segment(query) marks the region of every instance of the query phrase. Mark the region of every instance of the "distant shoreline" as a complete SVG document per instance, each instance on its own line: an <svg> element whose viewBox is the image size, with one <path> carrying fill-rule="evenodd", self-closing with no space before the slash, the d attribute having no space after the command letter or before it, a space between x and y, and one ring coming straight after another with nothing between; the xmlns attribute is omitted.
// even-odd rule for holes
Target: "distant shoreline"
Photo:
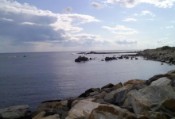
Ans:
<svg viewBox="0 0 175 119"><path fill-rule="evenodd" d="M112 54L125 53L138 53L140 51L118 51L114 52L116 51L112 52L106 52L108 51L104 52L101 52L92 51L88 52L80 52L76 54Z"/></svg>

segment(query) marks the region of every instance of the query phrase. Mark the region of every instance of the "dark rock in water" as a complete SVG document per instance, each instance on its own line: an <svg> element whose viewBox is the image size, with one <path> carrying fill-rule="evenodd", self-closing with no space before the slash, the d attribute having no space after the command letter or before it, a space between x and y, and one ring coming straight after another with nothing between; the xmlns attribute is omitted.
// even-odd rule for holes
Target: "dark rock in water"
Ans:
<svg viewBox="0 0 175 119"><path fill-rule="evenodd" d="M87 57L83 56L79 56L76 60L75 58L75 62L84 62L89 60Z"/></svg>
<svg viewBox="0 0 175 119"><path fill-rule="evenodd" d="M87 90L78 97L87 97L93 92L97 92L95 91L99 92L101 90L98 88L92 88Z"/></svg>
<svg viewBox="0 0 175 119"><path fill-rule="evenodd" d="M119 56L121 57L118 57L118 59L123 59L123 56Z"/></svg>
<svg viewBox="0 0 175 119"><path fill-rule="evenodd" d="M116 59L118 58L114 57L105 57L105 61L117 60Z"/></svg>
<svg viewBox="0 0 175 119"><path fill-rule="evenodd" d="M110 83L106 85L101 88L101 89L110 88L111 88L115 85Z"/></svg>

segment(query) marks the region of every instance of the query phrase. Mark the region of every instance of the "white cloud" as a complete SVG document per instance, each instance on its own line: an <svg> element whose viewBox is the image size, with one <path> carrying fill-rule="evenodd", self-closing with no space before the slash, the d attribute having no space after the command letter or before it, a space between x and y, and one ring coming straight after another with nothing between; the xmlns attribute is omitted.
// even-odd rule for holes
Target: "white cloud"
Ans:
<svg viewBox="0 0 175 119"><path fill-rule="evenodd" d="M150 16L155 17L155 14L148 10L143 10L140 15L142 16L146 16L146 15Z"/></svg>
<svg viewBox="0 0 175 119"><path fill-rule="evenodd" d="M117 40L116 43L122 45L132 45L137 44L137 41L135 40Z"/></svg>
<svg viewBox="0 0 175 119"><path fill-rule="evenodd" d="M125 19L122 21L127 22L136 22L138 20L134 18L129 18L131 17Z"/></svg>
<svg viewBox="0 0 175 119"><path fill-rule="evenodd" d="M116 25L115 27L105 26L101 27L112 32L113 33L117 34L118 35L124 36L137 34L138 32L138 31L132 28L127 27L122 25Z"/></svg>
<svg viewBox="0 0 175 119"><path fill-rule="evenodd" d="M37 25L37 24L30 22L23 22L20 24L25 25Z"/></svg>
<svg viewBox="0 0 175 119"><path fill-rule="evenodd" d="M11 22L15 21L13 19L5 18L1 18L0 20Z"/></svg>
<svg viewBox="0 0 175 119"><path fill-rule="evenodd" d="M64 44L63 42L68 42L73 43L75 39L76 40L83 40L89 42L88 40L96 40L96 37L92 34L88 34L83 31L83 27L80 26L83 24L95 22L100 22L99 20L92 16L84 14L68 13L55 13L51 12L51 11L38 9L37 7L27 4L26 3L22 4L14 0L0 0L0 16L1 16L0 20L2 21L0 25L2 29L0 29L0 42L3 38L4 39L13 45L28 43L33 42L39 42L37 43L52 41L57 41L57 43L61 43ZM87 35L82 35L82 34L86 34Z"/></svg>
<svg viewBox="0 0 175 119"><path fill-rule="evenodd" d="M175 0L105 0L105 3L110 4L117 4L122 5L129 8L134 7L137 5L145 3L146 4L150 4L160 8L169 8L173 7L174 3L175 5Z"/></svg>
<svg viewBox="0 0 175 119"><path fill-rule="evenodd" d="M175 27L173 25L169 25L169 26L164 27L167 29L173 29Z"/></svg>

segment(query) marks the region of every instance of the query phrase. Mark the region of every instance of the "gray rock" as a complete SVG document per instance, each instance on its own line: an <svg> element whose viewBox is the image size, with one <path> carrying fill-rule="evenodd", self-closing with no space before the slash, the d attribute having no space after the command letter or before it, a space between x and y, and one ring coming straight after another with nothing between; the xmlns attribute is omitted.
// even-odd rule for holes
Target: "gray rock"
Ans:
<svg viewBox="0 0 175 119"><path fill-rule="evenodd" d="M20 105L16 106L12 106L7 108L1 109L0 110L0 117L2 117L4 119L30 119L31 117L31 111L29 110L29 106L27 105Z"/></svg>
<svg viewBox="0 0 175 119"><path fill-rule="evenodd" d="M78 97L82 98L80 97L86 97L90 96L91 93L95 92L99 92L101 90L98 88L91 88L87 90Z"/></svg>
<svg viewBox="0 0 175 119"><path fill-rule="evenodd" d="M57 114L46 116L44 115L47 113L43 112L41 112L34 117L31 119L60 119L59 115Z"/></svg>
<svg viewBox="0 0 175 119"><path fill-rule="evenodd" d="M115 85L110 83L106 85L101 88L101 90L105 89L106 88L111 88Z"/></svg>
<svg viewBox="0 0 175 119"><path fill-rule="evenodd" d="M136 119L135 115L134 114L130 112L125 109L123 109L117 106L105 104L103 104L99 105L96 109L94 109L90 115L89 119Z"/></svg>
<svg viewBox="0 0 175 119"><path fill-rule="evenodd" d="M85 118L87 119L89 116L92 110L98 107L99 105L99 103L93 102L91 101L95 99L85 99L83 100L77 101L77 103L73 106L69 112L67 117L65 118L68 119L85 119Z"/></svg>
<svg viewBox="0 0 175 119"><path fill-rule="evenodd" d="M132 88L132 85L128 85L126 86L125 86L116 90L111 91L111 92L106 94L104 98L105 101L109 103L115 104L115 101L118 102L116 101L121 102L121 98L122 100L125 95L123 95ZM118 95L121 97L117 98L117 96ZM125 93L123 93L124 91Z"/></svg>
<svg viewBox="0 0 175 119"><path fill-rule="evenodd" d="M128 92L128 90L123 90L119 92L114 95L114 104L121 106L122 106Z"/></svg>
<svg viewBox="0 0 175 119"><path fill-rule="evenodd" d="M42 112L42 111L46 112L46 116L47 115L59 114L61 119L66 117L69 109L68 104L68 100L61 101L59 100L53 100L49 101L46 101L40 104L37 109L37 113Z"/></svg>
<svg viewBox="0 0 175 119"><path fill-rule="evenodd" d="M175 93L172 87L170 86L148 86L148 87L138 90L133 90L128 93L127 98L125 101L124 107L125 106L127 107L132 106L133 109L136 114L147 115L149 115L149 111L150 111L152 106L154 105L158 105L164 100L168 98L175 98Z"/></svg>
<svg viewBox="0 0 175 119"><path fill-rule="evenodd" d="M167 77L170 75L168 74L158 74L160 75L156 75L147 80L146 79L146 83L145 81L146 85L150 85L153 81L155 81L160 78Z"/></svg>
<svg viewBox="0 0 175 119"><path fill-rule="evenodd" d="M151 84L151 86L159 86L170 85L171 84L171 80L169 78L165 77L161 78L160 78L155 81L154 80Z"/></svg>

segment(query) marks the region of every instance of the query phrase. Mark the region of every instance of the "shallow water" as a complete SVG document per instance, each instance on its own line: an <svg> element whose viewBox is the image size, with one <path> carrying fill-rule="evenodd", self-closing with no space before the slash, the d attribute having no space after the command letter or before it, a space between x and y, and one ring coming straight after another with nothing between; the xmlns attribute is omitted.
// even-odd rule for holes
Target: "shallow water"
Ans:
<svg viewBox="0 0 175 119"><path fill-rule="evenodd" d="M149 78L156 74L165 73L175 68L175 66L167 64L161 65L160 62L144 60L141 56L138 60L119 60L107 62L100 60L106 56L113 56L114 54L107 55L98 54L94 55L86 55L96 59L85 63L75 63L74 59L78 57L78 55L74 55L70 52L53 52L51 53L8 53L0 54L0 108L1 108L13 105L25 104L29 104L33 109L41 102L47 100L68 98L77 96L83 92L87 89L94 87L100 87L109 83L115 83L124 82L130 79L142 79L144 80ZM122 54L115 54L117 56Z"/></svg>

